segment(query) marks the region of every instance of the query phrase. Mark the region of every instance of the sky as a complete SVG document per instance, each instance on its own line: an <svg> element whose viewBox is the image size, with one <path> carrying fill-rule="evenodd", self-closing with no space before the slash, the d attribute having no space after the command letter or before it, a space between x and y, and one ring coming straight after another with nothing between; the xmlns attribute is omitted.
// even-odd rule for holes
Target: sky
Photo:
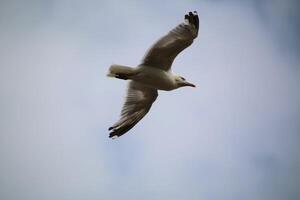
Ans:
<svg viewBox="0 0 300 200"><path fill-rule="evenodd" d="M0 200L56 200L143 199L147 200L178 199L213 199L300 200L300 43L299 39L300 29L299 0L251 0L247 1L235 0L138 1L94 0L81 1L57 0L50 1L36 0L21 1L9 0L0 1L0 79ZM109 66L114 63L132 66L138 65L144 53L152 43L182 21L185 12L198 10L200 21L200 32L193 44L176 58L172 71L198 86L195 88L182 88L169 92L160 91L157 99L147 116L125 135L115 140L109 139L107 128L118 120L125 93L126 81L105 77Z"/></svg>

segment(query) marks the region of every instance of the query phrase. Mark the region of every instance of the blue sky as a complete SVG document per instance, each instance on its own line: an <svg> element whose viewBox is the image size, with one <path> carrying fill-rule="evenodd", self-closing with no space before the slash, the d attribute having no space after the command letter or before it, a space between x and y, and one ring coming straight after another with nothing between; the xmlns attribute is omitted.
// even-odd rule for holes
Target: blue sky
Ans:
<svg viewBox="0 0 300 200"><path fill-rule="evenodd" d="M147 199L249 199L264 200L299 199L300 173L300 103L299 13L299 4L296 0L282 1L255 0L246 2L237 0L221 1L92 1L30 1L1 1L0 6L0 96L0 160L0 199L10 200L23 199L60 199ZM105 76L110 65L115 63L133 66L137 65L148 47L161 36L182 21L184 14L197 9L200 19L200 34L192 46L178 56L173 65L173 71L198 85L196 89L184 88L169 92L160 92L157 100L147 116L127 134L116 140L109 140L107 128L117 120L123 101L126 85L125 81L110 79Z"/></svg>

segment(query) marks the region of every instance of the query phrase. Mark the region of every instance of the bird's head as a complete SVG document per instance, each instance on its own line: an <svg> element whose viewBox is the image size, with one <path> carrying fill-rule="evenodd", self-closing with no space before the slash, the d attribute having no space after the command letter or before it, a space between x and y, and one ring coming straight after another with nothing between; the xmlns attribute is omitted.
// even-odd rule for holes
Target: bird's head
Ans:
<svg viewBox="0 0 300 200"><path fill-rule="evenodd" d="M181 76L176 75L174 78L176 86L177 86L177 88L186 86L195 87L196 87L195 85L187 81L186 80L186 79Z"/></svg>

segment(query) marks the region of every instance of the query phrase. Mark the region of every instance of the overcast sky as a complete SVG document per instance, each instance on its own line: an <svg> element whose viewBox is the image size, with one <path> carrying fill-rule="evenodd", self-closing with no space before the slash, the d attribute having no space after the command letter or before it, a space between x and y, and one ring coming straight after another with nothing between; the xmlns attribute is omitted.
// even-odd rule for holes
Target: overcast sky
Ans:
<svg viewBox="0 0 300 200"><path fill-rule="evenodd" d="M264 0L240 1L236 0L136 1L102 1L96 0L80 1L58 0L51 1L33 0L24 1L4 0L0 5L0 200L88 200L143 199L147 200L184 199L198 200L202 199L217 200L221 199L266 200L300 200L300 40L300 6L297 0ZM192 46L178 56L173 65L173 71L196 84L197 88L183 88L170 92L160 92L148 115L128 133L116 140L109 140L107 128L118 120L127 82L106 77L107 70L112 63L134 66L138 64L147 48L156 40L182 21L185 12L198 10L200 21L200 33Z"/></svg>

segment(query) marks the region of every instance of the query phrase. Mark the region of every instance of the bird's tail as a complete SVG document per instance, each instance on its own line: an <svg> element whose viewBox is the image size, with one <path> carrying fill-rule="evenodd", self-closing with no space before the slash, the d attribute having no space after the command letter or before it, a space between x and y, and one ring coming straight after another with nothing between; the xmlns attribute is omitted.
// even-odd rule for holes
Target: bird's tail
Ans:
<svg viewBox="0 0 300 200"><path fill-rule="evenodd" d="M112 77L118 78L121 79L126 79L124 80L131 78L129 77L135 74L136 74L136 70L135 69L131 67L125 66L114 64L110 66L109 71L107 75L107 76Z"/></svg>

